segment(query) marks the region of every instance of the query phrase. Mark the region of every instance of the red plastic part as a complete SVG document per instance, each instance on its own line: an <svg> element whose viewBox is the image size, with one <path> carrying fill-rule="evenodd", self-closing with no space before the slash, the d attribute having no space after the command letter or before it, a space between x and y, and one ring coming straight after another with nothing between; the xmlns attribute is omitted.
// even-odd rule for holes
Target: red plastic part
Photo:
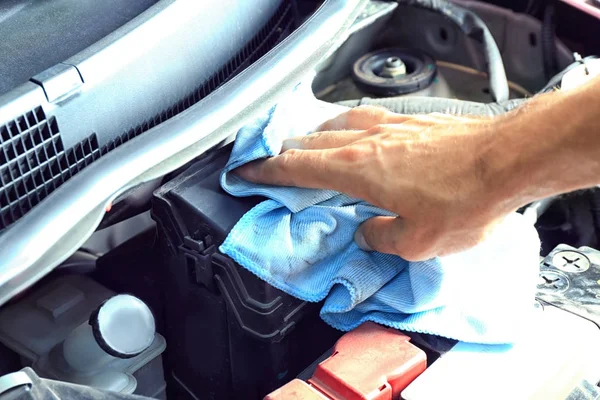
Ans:
<svg viewBox="0 0 600 400"><path fill-rule="evenodd" d="M299 379L295 379L272 393L265 397L265 400L329 400L332 398L327 397L305 382Z"/></svg>
<svg viewBox="0 0 600 400"><path fill-rule="evenodd" d="M426 369L426 356L423 351L409 343L409 337L397 331L372 323L366 323L342 337L335 345L333 355L319 365L311 379L306 383L299 380L295 380L267 396L267 400L291 399L314 400L319 399L342 400L390 400L399 398L401 391Z"/></svg>

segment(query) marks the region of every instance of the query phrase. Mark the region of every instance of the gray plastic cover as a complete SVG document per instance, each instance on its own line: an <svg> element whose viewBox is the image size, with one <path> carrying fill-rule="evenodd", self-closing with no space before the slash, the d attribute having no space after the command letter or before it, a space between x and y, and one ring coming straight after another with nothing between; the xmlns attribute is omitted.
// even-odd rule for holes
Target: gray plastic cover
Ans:
<svg viewBox="0 0 600 400"><path fill-rule="evenodd" d="M113 0L93 1L71 0L35 1L23 0L9 0L0 3L0 54L0 95L5 93L29 80L33 76L76 54L117 29L147 9L159 0Z"/></svg>
<svg viewBox="0 0 600 400"><path fill-rule="evenodd" d="M511 81L518 83L534 94L546 84L544 80L541 38L541 23L531 16L514 12L482 1L464 0L454 0L452 1L474 12L487 24L502 54L507 77ZM436 60L450 62L485 71L485 64L481 44L464 36L454 24L443 16L421 9L399 6L388 26L387 30L380 36L382 41L409 48L418 48L432 55ZM559 40L557 40L557 53L560 70L572 62L572 55L568 48Z"/></svg>
<svg viewBox="0 0 600 400"><path fill-rule="evenodd" d="M267 110L309 73L345 39L347 30L365 2L364 0L327 0L317 11L280 44L240 74L188 109L110 152L64 184L0 236L0 304L38 280L71 254L88 238L100 221L108 204L127 189L158 177L183 165L207 150L232 139L236 131L253 117ZM14 100L36 102L43 93L31 91ZM151 29L161 27L153 26L137 31L133 39L142 39L145 33L152 34ZM171 18L188 18L181 9L174 9L167 15ZM124 48L117 46L106 51L123 52ZM121 54L128 57L140 57L141 48L136 54ZM175 2L172 7L190 2ZM111 73L100 69L99 74ZM80 70L85 79L84 67Z"/></svg>
<svg viewBox="0 0 600 400"><path fill-rule="evenodd" d="M114 149L197 103L271 49L292 30L295 16L292 0L254 0L250 3L231 0L179 1L162 0L123 26L79 53L33 76L29 81L0 97L0 234L68 180ZM61 14L53 13L48 19L61 21ZM89 1L81 1L78 7L85 8ZM31 43L31 52L35 54L36 46Z"/></svg>

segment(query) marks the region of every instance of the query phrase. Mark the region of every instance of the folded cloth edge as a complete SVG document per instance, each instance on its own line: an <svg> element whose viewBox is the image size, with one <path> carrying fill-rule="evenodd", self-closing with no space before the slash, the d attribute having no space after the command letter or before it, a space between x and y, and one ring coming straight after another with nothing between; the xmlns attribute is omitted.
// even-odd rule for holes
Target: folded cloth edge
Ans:
<svg viewBox="0 0 600 400"><path fill-rule="evenodd" d="M336 279L331 282L323 292L313 296L308 296L304 293L299 292L296 288L288 285L275 279L272 274L264 269L249 258L239 252L232 243L234 240L232 235L228 235L219 248L221 252L227 254L231 257L238 263L258 277L268 283L272 286L301 300L315 303L324 300L336 284L342 284L347 288L353 301L356 299L356 292L354 287L348 284L342 279ZM270 210L273 205L280 205L274 200L266 200L255 206L242 217L235 225L232 229L232 232L237 231L237 229L244 226L257 215L261 215L265 209Z"/></svg>

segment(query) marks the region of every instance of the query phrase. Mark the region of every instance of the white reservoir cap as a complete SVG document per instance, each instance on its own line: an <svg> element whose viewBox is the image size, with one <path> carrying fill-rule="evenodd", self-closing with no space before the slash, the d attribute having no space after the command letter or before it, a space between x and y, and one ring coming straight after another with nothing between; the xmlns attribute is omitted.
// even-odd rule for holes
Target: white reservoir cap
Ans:
<svg viewBox="0 0 600 400"><path fill-rule="evenodd" d="M128 358L136 356L148 348L153 342L155 335L155 320L151 311L145 303L133 296L124 294L114 296L101 305L90 318L90 323L96 340L101 348L112 356L120 358Z"/></svg>
<svg viewBox="0 0 600 400"><path fill-rule="evenodd" d="M129 295L117 295L107 300L96 309L91 315L88 322L85 322L71 332L63 344L63 354L66 360L75 370L83 372L99 372L107 364L116 358L125 359L135 357L144 351L152 344L155 337L155 319L146 304L136 297Z"/></svg>

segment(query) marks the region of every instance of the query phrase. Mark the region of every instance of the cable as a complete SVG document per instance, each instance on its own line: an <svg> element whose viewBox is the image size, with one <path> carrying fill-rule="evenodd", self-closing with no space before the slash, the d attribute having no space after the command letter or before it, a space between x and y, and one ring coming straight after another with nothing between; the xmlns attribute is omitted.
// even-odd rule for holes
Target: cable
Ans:
<svg viewBox="0 0 600 400"><path fill-rule="evenodd" d="M540 1L536 0L530 0L524 12L526 14L528 14L534 16L539 12L540 6Z"/></svg>
<svg viewBox="0 0 600 400"><path fill-rule="evenodd" d="M462 65L444 61L436 61L437 67L442 67L453 70L476 76L481 76L485 77L486 74L476 69ZM533 95L529 91L518 84L514 82L508 81L509 89L514 93L523 97L530 97Z"/></svg>
<svg viewBox="0 0 600 400"><path fill-rule="evenodd" d="M501 55L497 45L491 33L481 18L471 11L445 0L397 0L398 4L430 10L441 14L453 22L468 36L482 43L484 47L486 67L489 76L490 84L490 90L496 102L502 102L509 99L509 87Z"/></svg>
<svg viewBox="0 0 600 400"><path fill-rule="evenodd" d="M546 80L550 80L558 71L558 65L556 41L556 33L555 4L554 0L547 0L546 5L544 9L541 35L542 37L542 50L544 71Z"/></svg>

